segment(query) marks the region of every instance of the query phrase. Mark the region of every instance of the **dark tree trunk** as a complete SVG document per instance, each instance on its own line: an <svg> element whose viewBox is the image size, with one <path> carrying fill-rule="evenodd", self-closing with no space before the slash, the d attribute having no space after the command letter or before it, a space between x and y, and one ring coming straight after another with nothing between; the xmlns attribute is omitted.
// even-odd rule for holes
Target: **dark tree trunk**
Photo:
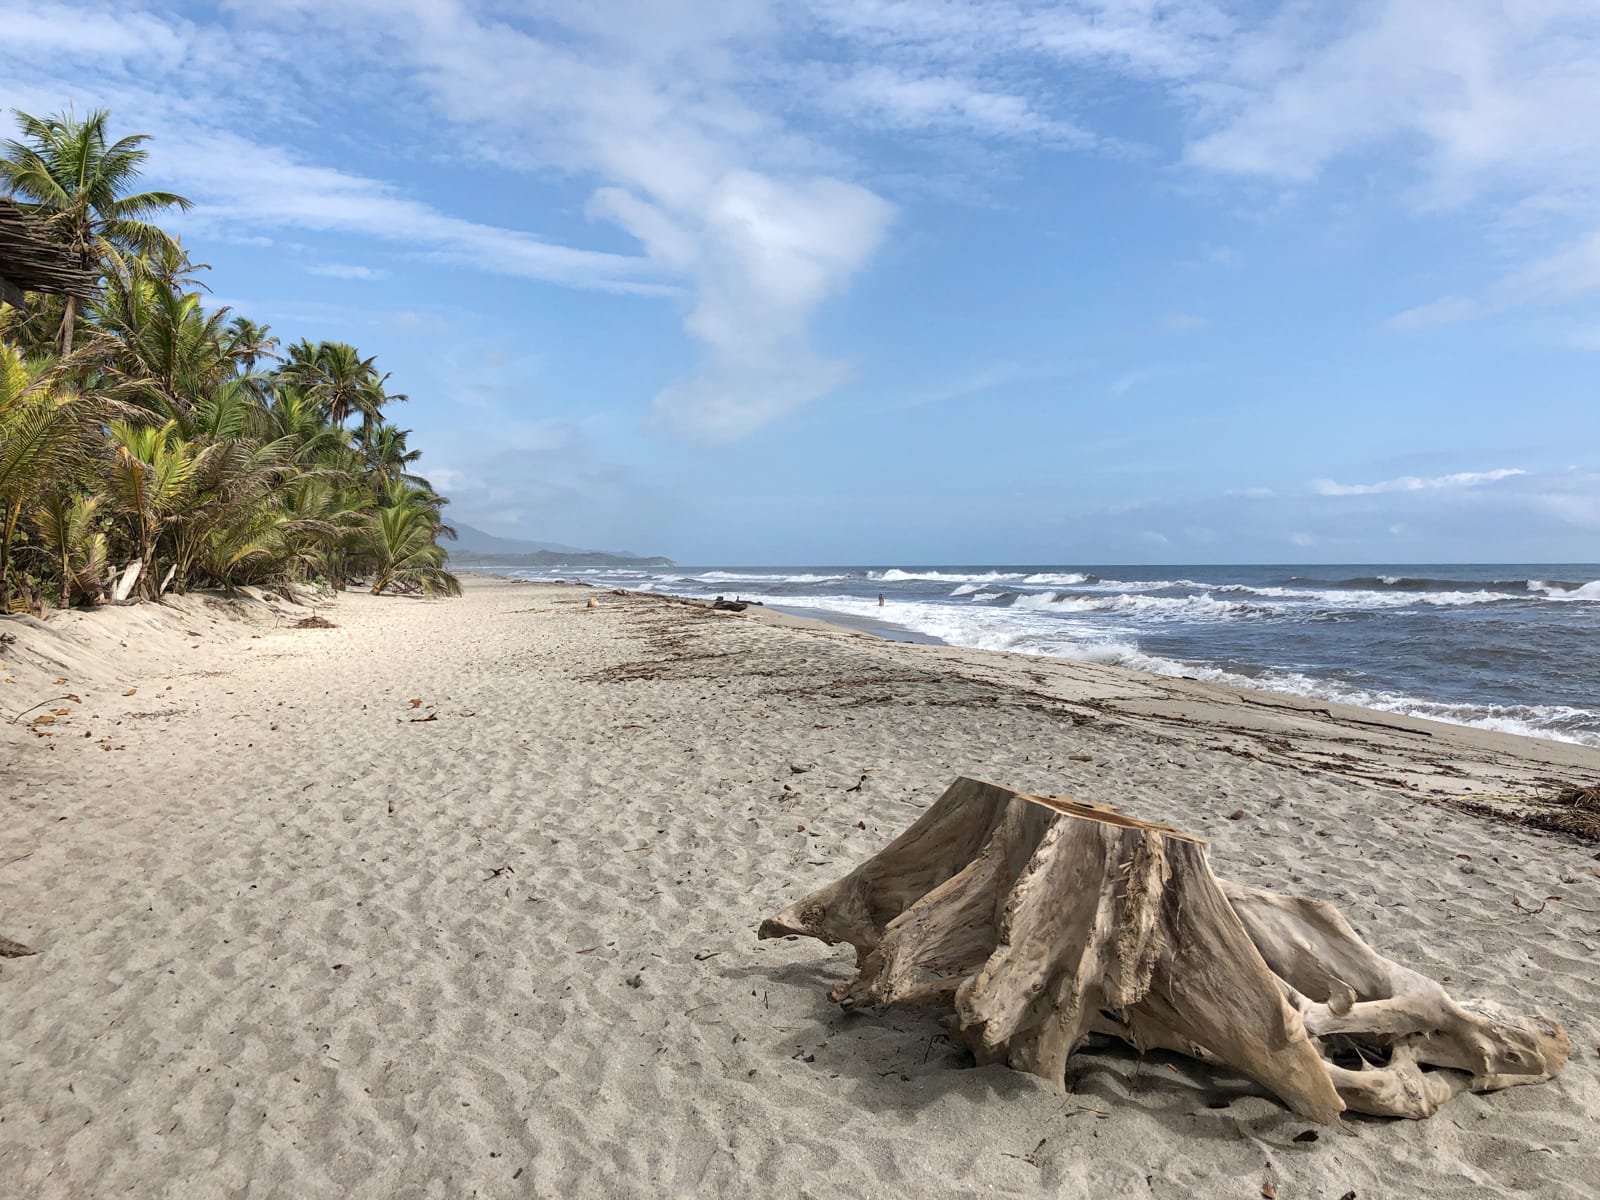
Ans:
<svg viewBox="0 0 1600 1200"><path fill-rule="evenodd" d="M58 349L63 357L71 352L73 344L76 314L78 301L76 297L68 295L66 299L64 312L58 338Z"/></svg>

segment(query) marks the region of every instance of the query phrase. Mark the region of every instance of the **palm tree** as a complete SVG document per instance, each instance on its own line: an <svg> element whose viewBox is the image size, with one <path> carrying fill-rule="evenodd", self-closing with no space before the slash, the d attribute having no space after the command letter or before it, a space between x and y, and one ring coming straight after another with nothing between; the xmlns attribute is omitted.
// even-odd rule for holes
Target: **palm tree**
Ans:
<svg viewBox="0 0 1600 1200"><path fill-rule="evenodd" d="M228 353L238 364L245 375L253 375L257 362L264 358L277 359L276 351L280 343L279 339L271 334L271 326L264 324L259 324L243 316L235 316L228 326L230 340Z"/></svg>
<svg viewBox="0 0 1600 1200"><path fill-rule="evenodd" d="M180 194L164 191L129 192L145 165L147 135L134 135L109 143L106 129L110 113L98 109L80 121L70 110L65 114L42 119L17 111L22 137L0 145L0 183L32 211L85 269L97 268L111 254L155 255L170 253L176 242L147 218L171 208L188 209L192 203ZM57 343L63 355L71 351L78 301L67 298Z"/></svg>
<svg viewBox="0 0 1600 1200"><path fill-rule="evenodd" d="M420 590L426 594L460 595L460 582L443 568L446 553L436 540L439 528L435 513L427 504L410 502L402 497L400 502L377 509L366 549L372 560L374 576L370 590L375 596L389 588Z"/></svg>
<svg viewBox="0 0 1600 1200"><path fill-rule="evenodd" d="M363 430L358 437L357 445L362 457L364 472L376 489L382 489L395 482L427 487L427 481L413 471L414 464L422 457L422 451L408 449L407 440L411 432L385 422Z"/></svg>
<svg viewBox="0 0 1600 1200"><path fill-rule="evenodd" d="M33 522L45 551L53 558L61 574L60 606L67 609L75 598L92 601L103 593L109 575L108 545L106 535L95 526L100 499L95 496L72 495L63 490L54 490L33 514Z"/></svg>
<svg viewBox="0 0 1600 1200"><path fill-rule="evenodd" d="M92 311L99 332L110 338L101 355L107 366L105 383L116 397L159 415L177 418L190 410L208 394L237 375L227 307L206 311L199 294L167 286L146 272L113 270L106 275L105 293Z"/></svg>
<svg viewBox="0 0 1600 1200"><path fill-rule="evenodd" d="M386 385L390 375L386 374L377 380L375 386L362 397L362 401L358 408L362 418L361 434L365 438L370 438L374 427L383 421L383 410L388 404L408 402L409 398L407 394L387 392Z"/></svg>
<svg viewBox="0 0 1600 1200"><path fill-rule="evenodd" d="M287 439L292 447L289 457L299 471L310 471L320 464L326 466L326 458L337 450L349 448L349 435L343 429L336 429L323 420L319 406L301 389L284 383L272 389L262 415L263 425L270 437Z"/></svg>
<svg viewBox="0 0 1600 1200"><path fill-rule="evenodd" d="M110 422L109 430L113 451L106 468L106 497L131 532L136 556L144 566L140 592L155 599L156 554L158 539L186 508L191 497L191 481L204 453L180 437L175 419L160 427L136 426L124 421Z"/></svg>
<svg viewBox="0 0 1600 1200"><path fill-rule="evenodd" d="M95 401L60 385L49 363L27 364L16 349L0 344L0 612L7 611L15 594L12 575L12 548L23 515L45 492L79 476L88 462L103 409Z"/></svg>
<svg viewBox="0 0 1600 1200"><path fill-rule="evenodd" d="M384 390L390 375L378 375L372 356L363 358L356 348L346 343L324 342L315 345L303 339L290 347L287 358L279 371L279 375L322 403L328 422L339 427L345 426L352 415L361 415L363 432L367 433L381 420L384 407L388 404L407 401L408 396Z"/></svg>
<svg viewBox="0 0 1600 1200"><path fill-rule="evenodd" d="M352 414L363 410L369 402L368 394L379 384L373 357L362 358L356 348L346 343L324 342L315 345L303 340L290 347L289 358L279 372L290 382L300 387L321 405L326 421L342 428Z"/></svg>

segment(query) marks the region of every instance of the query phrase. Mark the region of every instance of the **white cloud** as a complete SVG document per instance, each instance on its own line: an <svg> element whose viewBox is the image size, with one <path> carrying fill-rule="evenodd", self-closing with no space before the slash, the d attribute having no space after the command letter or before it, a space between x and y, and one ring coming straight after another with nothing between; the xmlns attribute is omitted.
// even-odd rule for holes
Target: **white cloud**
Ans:
<svg viewBox="0 0 1600 1200"><path fill-rule="evenodd" d="M545 241L524 232L463 220L411 197L393 185L333 168L305 163L284 149L256 144L231 133L191 133L162 145L160 162L203 207L197 210L203 225L345 233L378 239L485 271L593 289L662 294L671 293L654 264L638 257L576 249Z"/></svg>
<svg viewBox="0 0 1600 1200"><path fill-rule="evenodd" d="M226 128L260 114L261 107L299 93L293 79L296 57L311 62L332 48L245 29L195 26L177 18L91 5L44 5L4 15L6 34L0 38L0 109L19 108L42 116L73 104L80 110L109 106L122 127L152 134L147 174L198 202L185 226L234 241L266 242L262 231L292 230L352 234L400 244L410 251L480 270L582 288L662 295L676 294L656 265L641 257L571 248L520 231L463 220L421 201L391 183L318 162ZM311 116L299 112L292 119L304 125Z"/></svg>
<svg viewBox="0 0 1600 1200"><path fill-rule="evenodd" d="M812 8L821 27L879 56L910 55L926 60L981 65L1016 57L1039 58L1124 72L1143 78L1181 79L1203 69L1216 57L1235 26L1219 5L1201 0L1073 0L1047 7L1001 0L976 5L962 0L823 0Z"/></svg>
<svg viewBox="0 0 1600 1200"><path fill-rule="evenodd" d="M1372 0L1336 5L1284 2L1252 6L1196 0L1070 0L1044 8L1001 0L983 5L954 0L828 0L815 8L822 26L870 58L890 80L936 78L965 93L1010 97L1009 112L1077 128L1080 145L1106 144L1077 114L1098 73L1151 82L1189 123L1184 162L1203 171L1308 186L1342 163L1362 163L1419 214L1480 204L1494 220L1549 241L1548 253L1489 286L1483 298L1445 296L1394 317L1392 328L1411 329L1562 299L1600 289L1600 122L1583 119L1600 90L1600 6L1589 0ZM928 102L928 119L951 120L949 109Z"/></svg>
<svg viewBox="0 0 1600 1200"><path fill-rule="evenodd" d="M1399 333L1449 324L1481 315L1485 311L1482 303L1462 296L1451 295L1442 297L1404 311L1390 318L1386 325Z"/></svg>
<svg viewBox="0 0 1600 1200"><path fill-rule="evenodd" d="M1136 368L1122 373L1113 380L1109 389L1112 395L1120 397L1154 378L1158 378L1163 373L1160 368Z"/></svg>
<svg viewBox="0 0 1600 1200"><path fill-rule="evenodd" d="M1183 162L1203 173L1306 185L1342 162L1403 163L1414 211L1481 203L1529 228L1527 262L1490 284L1419 303L1390 321L1402 331L1538 304L1563 304L1600 288L1600 125L1580 118L1600 91L1600 7L1587 0L1371 0L1345 5L1235 5L1216 0L816 0L809 4L620 0L600 6L553 0L230 0L204 24L106 0L67 4L8 4L0 47L0 102L59 105L68 93L110 104L155 134L163 179L205 201L205 224L256 238L291 230L360 236L470 269L570 286L683 298L686 330L704 352L698 369L654 397L655 415L692 438L733 439L824 395L852 373L813 342L816 318L871 265L898 209L857 157L878 138L921 149L958 149L964 166L1026 147L1051 151L1125 149L1089 118L1120 83L1166 100L1189 130ZM588 213L638 239L641 254L575 249L527 231L473 221L356 169L329 113L381 99L418 137L415 149L449 163L466 158L575 183L589 198ZM1132 371L1111 386L1121 396L1149 377ZM1166 329L1197 329L1200 318L1173 313ZM1216 264L1236 259L1225 245L1203 252ZM291 154L272 141L316 148Z"/></svg>
<svg viewBox="0 0 1600 1200"><path fill-rule="evenodd" d="M427 467L427 477L436 491L445 496L453 496L458 493L480 489L486 486L481 478L472 472L444 466L431 466Z"/></svg>
<svg viewBox="0 0 1600 1200"><path fill-rule="evenodd" d="M1398 180L1414 210L1427 212L1478 204L1523 235L1548 231L1551 251L1489 284L1480 298L1445 295L1392 317L1390 328L1408 330L1479 317L1523 306L1559 303L1600 288L1600 121L1574 117L1592 111L1600 87L1600 7L1588 0L1374 0L1337 6L1285 5L1239 38L1225 68L1188 81L1198 131L1186 151L1187 162L1206 169L1298 184L1311 183L1342 160L1360 160Z"/></svg>
<svg viewBox="0 0 1600 1200"><path fill-rule="evenodd" d="M753 171L734 170L704 182L704 192L681 198L659 192L646 195L614 187L597 193L595 206L639 238L652 258L686 272L694 281L696 299L684 322L689 333L706 347L706 358L698 377L663 390L655 399L655 414L689 436L714 441L735 439L833 390L849 375L846 365L817 356L806 344L807 321L825 299L841 290L879 245L894 211L888 203L864 188L826 177L783 181Z"/></svg>
<svg viewBox="0 0 1600 1200"><path fill-rule="evenodd" d="M1416 154L1433 198L1454 199L1500 185L1543 186L1556 178L1593 183L1586 168L1568 158L1575 149L1600 150L1600 130L1569 115L1588 110L1600 81L1600 57L1594 52L1600 13L1588 0L1551 0L1513 4L1492 0L1381 0L1335 7L1286 6L1240 39L1222 76L1207 82L1210 130L1191 144L1190 161L1218 169L1304 182L1337 158L1395 145Z"/></svg>
<svg viewBox="0 0 1600 1200"><path fill-rule="evenodd" d="M1328 479L1314 480L1311 487L1316 494L1326 496L1358 496L1420 491L1446 488L1473 487L1527 474L1525 470L1518 468L1501 468L1482 472L1463 472L1428 478L1409 476L1368 484L1342 484Z"/></svg>
<svg viewBox="0 0 1600 1200"><path fill-rule="evenodd" d="M806 75L822 108L861 124L899 131L956 131L1009 139L1053 142L1063 146L1089 146L1097 140L1074 121L1040 111L1029 97L991 88L973 80L927 67L869 62L852 71L818 70Z"/></svg>
<svg viewBox="0 0 1600 1200"><path fill-rule="evenodd" d="M850 369L811 348L810 323L822 304L843 291L880 246L895 209L869 188L805 164L828 159L789 136L780 117L740 98L752 70L738 55L760 58L774 18L759 5L742 11L632 4L601 19L580 6L544 10L538 35L473 6L416 2L395 6L355 0L302 15L330 22L345 40L412 76L448 120L509 163L553 163L596 184L588 212L637 238L657 278L683 282L688 292L684 328L705 350L698 373L659 392L653 406L656 416L686 436L710 441L735 439L835 389ZM968 109L1001 112L981 96L968 96ZM580 267L590 275L601 264L586 260ZM498 245L484 256L504 257Z"/></svg>
<svg viewBox="0 0 1600 1200"><path fill-rule="evenodd" d="M355 264L324 263L309 266L307 269L310 274L331 278L351 280L378 281L388 278L387 270Z"/></svg>
<svg viewBox="0 0 1600 1200"><path fill-rule="evenodd" d="M55 4L34 0L28 3L7 3L4 11L5 41L10 50L31 56L54 55L80 61L102 70L110 63L144 60L148 64L170 64L182 58L193 37L193 29L183 22L171 23L144 12L99 9L86 6Z"/></svg>
<svg viewBox="0 0 1600 1200"><path fill-rule="evenodd" d="M1543 257L1512 272L1489 286L1480 300L1450 294L1398 314L1388 322L1389 328L1405 331L1457 322L1525 307L1559 305L1582 298L1600 288L1600 230L1569 241Z"/></svg>

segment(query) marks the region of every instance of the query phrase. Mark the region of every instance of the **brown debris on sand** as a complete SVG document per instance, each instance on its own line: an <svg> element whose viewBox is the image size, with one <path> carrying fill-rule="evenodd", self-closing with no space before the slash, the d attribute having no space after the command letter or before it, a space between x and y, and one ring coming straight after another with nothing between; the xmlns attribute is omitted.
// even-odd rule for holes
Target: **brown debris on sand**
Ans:
<svg viewBox="0 0 1600 1200"><path fill-rule="evenodd" d="M0 956L9 958L31 956L38 954L39 952L21 943L0 935Z"/></svg>

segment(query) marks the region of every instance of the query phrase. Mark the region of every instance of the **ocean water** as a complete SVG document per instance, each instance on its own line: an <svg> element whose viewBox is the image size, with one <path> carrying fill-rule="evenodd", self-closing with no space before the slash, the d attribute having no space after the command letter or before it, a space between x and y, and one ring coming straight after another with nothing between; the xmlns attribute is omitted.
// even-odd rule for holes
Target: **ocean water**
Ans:
<svg viewBox="0 0 1600 1200"><path fill-rule="evenodd" d="M736 596L807 615L838 618L954 645L1083 660L1288 692L1407 714L1600 747L1600 564L1249 566L933 566L502 570L519 578L572 580L697 597Z"/></svg>

